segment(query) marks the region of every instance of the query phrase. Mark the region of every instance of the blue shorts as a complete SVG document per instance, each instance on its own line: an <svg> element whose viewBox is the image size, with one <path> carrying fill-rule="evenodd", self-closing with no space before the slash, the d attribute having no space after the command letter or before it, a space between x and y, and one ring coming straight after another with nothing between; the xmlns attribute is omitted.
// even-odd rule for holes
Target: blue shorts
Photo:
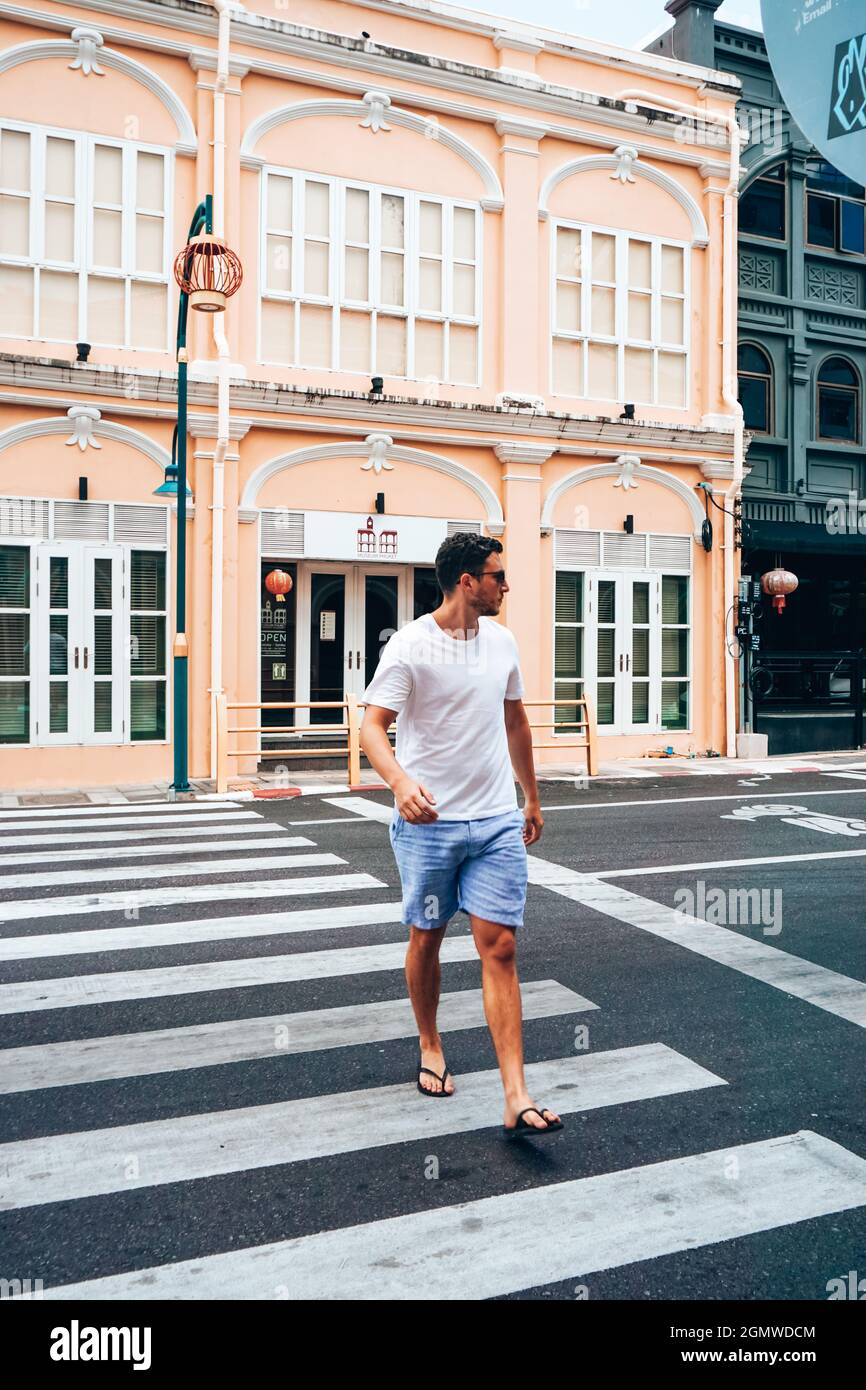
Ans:
<svg viewBox="0 0 866 1390"><path fill-rule="evenodd" d="M446 820L414 824L403 819L395 808L389 829L390 837L401 879L403 922L423 930L444 927L457 910L512 927L522 926L527 886L527 854L523 839L524 814L519 808L504 814L472 820Z"/></svg>

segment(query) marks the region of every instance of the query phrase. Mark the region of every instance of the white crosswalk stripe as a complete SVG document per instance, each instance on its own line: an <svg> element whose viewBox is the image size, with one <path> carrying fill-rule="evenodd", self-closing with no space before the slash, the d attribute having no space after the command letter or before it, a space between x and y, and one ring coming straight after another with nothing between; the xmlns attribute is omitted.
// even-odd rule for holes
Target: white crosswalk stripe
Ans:
<svg viewBox="0 0 866 1390"><path fill-rule="evenodd" d="M165 888L142 888L50 898L30 899L0 904L0 921L15 921L100 912L122 912L211 900L236 901L258 898L267 898L382 888L387 886L365 872L328 876L302 876L297 878L198 885L183 885Z"/></svg>
<svg viewBox="0 0 866 1390"><path fill-rule="evenodd" d="M1 1094L238 1062L362 1044L413 1036L418 1032L409 999L388 1001L177 1028L8 1049L2 1053ZM522 987L523 1018L534 1019L594 1009L598 1006L553 981L534 981ZM478 989L442 994L438 1022L448 1032L485 1026L482 992Z"/></svg>
<svg viewBox="0 0 866 1390"><path fill-rule="evenodd" d="M252 870L268 869L273 870L344 864L345 860L331 853L267 856L235 859L225 863L199 861L183 865L146 865L104 869L100 861L88 870L63 870L24 874L0 875L0 890L45 887L93 882L132 881L136 882L156 879L231 874ZM301 838L297 843L305 843Z"/></svg>
<svg viewBox="0 0 866 1390"><path fill-rule="evenodd" d="M817 1133L803 1132L519 1191L285 1241L46 1289L46 1299L142 1299L439 1300L475 1301L500 1296L787 1226L866 1204L866 1161ZM736 1162L743 1176L736 1183L725 1178L726 1167Z"/></svg>
<svg viewBox="0 0 866 1390"><path fill-rule="evenodd" d="M243 841L203 839L195 844L111 847L109 852L100 856L100 863L114 860L161 856L173 856L201 853L236 853L256 849L292 849L312 846L315 842L303 836L277 836ZM38 864L45 863L45 852L33 851L28 853L2 856L0 866ZM64 850L62 857L65 862L93 862L93 849ZM0 887L29 886L35 879L24 875L22 885L11 884L9 880L0 876ZM133 866L126 872L126 877L141 877L141 871ZM79 880L76 876L72 878L54 878L53 882L74 882ZM81 879L93 879L97 876L91 872L82 874ZM173 875L174 870L166 870L161 876ZM267 864L269 860L257 860L256 865ZM315 862L324 862L320 857Z"/></svg>
<svg viewBox="0 0 866 1390"><path fill-rule="evenodd" d="M3 812L0 821L0 922L0 957L15 973L0 985L0 1016L33 1040L0 1050L0 1094L21 1107L42 1103L74 1117L76 1097L85 1105L86 1121L67 1118L65 1130L0 1144L0 1211L26 1211L98 1197L111 1208L126 1195L185 1183L190 1210L210 1198L213 1180L332 1158L416 1143L438 1156L446 1145L476 1133L499 1141L504 1096L497 1067L458 1073L456 1093L440 1106L416 1095L414 1069L401 1081L276 1100L226 1084L227 1103L217 1109L226 1074L246 1076L251 1064L329 1052L354 1056L417 1038L417 1024L405 991L406 930L394 888L355 865L353 845L337 841L346 858L321 850L304 827L334 823L334 816L286 826L235 804L156 803ZM227 1215L223 1250L154 1266L126 1249L120 1222L109 1276L50 1286L44 1298L264 1298L323 1299L490 1298L866 1206L866 1162L820 1134L803 1131L554 1183L518 1176L516 1190L258 1246ZM551 977L521 980L523 1020L562 1029L564 1054L525 1065L530 1093L565 1117L634 1108L637 1124L651 1125L655 1106L718 1104L734 1079L656 1039L588 1049L576 1040L585 1016L605 1020L599 1005ZM486 1028L477 949L466 926L455 924L441 946L443 988L438 1019L444 1035ZM532 857L534 883L678 942L666 910L601 879L589 879ZM789 970L783 952L722 933L690 948L818 1004L831 975ZM369 797L326 797L350 824L377 822L384 842L392 806ZM130 1089L136 1122L119 1124L86 1106L111 1081ZM170 1118L146 1096L150 1077L170 1096L169 1081L186 1076L196 1096L202 1072L202 1112L188 1098ZM366 976L389 997L334 1005L339 982ZM304 1006L280 1011L282 993L262 998L249 991L305 986ZM826 1009L859 1021L860 1004L832 992ZM190 905L180 920L141 922L140 912ZM352 932L349 945L307 950L322 932ZM69 929L65 919L115 913L110 924ZM128 950L148 950L149 968L119 969ZM66 884L90 885L92 891L49 897L36 891ZM302 949L266 954L270 938L285 935ZM20 980L29 960L64 973ZM210 960L158 954L187 946ZM351 892L375 900L347 905L334 900ZM526 1240L527 1230L556 1232L556 1240ZM87 957L79 974L63 957ZM106 955L109 969L92 970L97 955ZM741 1165L738 1182L728 1180L731 1162ZM292 908L291 897L322 903ZM204 883L158 883L200 876Z"/></svg>
<svg viewBox="0 0 866 1390"><path fill-rule="evenodd" d="M0 1206L6 1210L279 1165L399 1143L436 1138L484 1128L478 1117L485 1114L493 1125L502 1113L502 1093L498 1070L462 1074L460 1089L443 1104L407 1105L404 1084L319 1096L312 1107L307 1099L3 1144L0 1148ZM567 1114L726 1084L723 1080L664 1045L654 1044L530 1064L525 1068L529 1088L556 1094L558 1111ZM129 1155L137 1160L130 1176Z"/></svg>

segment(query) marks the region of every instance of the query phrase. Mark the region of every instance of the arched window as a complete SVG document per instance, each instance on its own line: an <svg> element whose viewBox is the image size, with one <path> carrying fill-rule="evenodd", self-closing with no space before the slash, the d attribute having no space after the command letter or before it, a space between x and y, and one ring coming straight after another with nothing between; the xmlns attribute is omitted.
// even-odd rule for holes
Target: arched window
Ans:
<svg viewBox="0 0 866 1390"><path fill-rule="evenodd" d="M745 427L753 432L773 433L773 368L768 355L759 347L750 343L744 343L738 349L738 396L743 407Z"/></svg>
<svg viewBox="0 0 866 1390"><path fill-rule="evenodd" d="M853 367L845 358L831 357L824 360L817 373L816 410L817 438L857 443L860 437L860 388L858 375Z"/></svg>
<svg viewBox="0 0 866 1390"><path fill-rule="evenodd" d="M781 163L767 170L753 181L739 199L738 227L741 233L777 240L785 240L786 234L785 164Z"/></svg>

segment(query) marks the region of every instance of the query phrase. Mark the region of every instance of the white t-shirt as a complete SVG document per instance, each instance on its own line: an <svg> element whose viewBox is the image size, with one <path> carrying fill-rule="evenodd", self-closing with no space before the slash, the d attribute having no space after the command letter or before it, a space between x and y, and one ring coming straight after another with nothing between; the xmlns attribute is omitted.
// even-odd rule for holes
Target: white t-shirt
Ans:
<svg viewBox="0 0 866 1390"><path fill-rule="evenodd" d="M471 640L450 637L428 613L398 630L387 643L375 673L363 696L363 703L393 710L398 715L395 757L404 770L436 797L435 809L442 820L477 819L506 813L518 807L504 721L504 699L519 699L525 694L516 642L511 632L492 618L480 617L477 635Z"/></svg>

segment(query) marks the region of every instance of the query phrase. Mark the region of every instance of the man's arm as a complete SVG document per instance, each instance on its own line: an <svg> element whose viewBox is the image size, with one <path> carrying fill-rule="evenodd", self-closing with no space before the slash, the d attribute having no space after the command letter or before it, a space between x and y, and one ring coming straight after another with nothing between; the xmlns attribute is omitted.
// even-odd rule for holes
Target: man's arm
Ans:
<svg viewBox="0 0 866 1390"><path fill-rule="evenodd" d="M371 704L366 708L360 731L360 744L371 765L393 791L400 815L410 823L424 823L436 820L439 814L434 810L435 798L428 790L409 776L397 761L390 744L387 731L396 716L395 711Z"/></svg>
<svg viewBox="0 0 866 1390"><path fill-rule="evenodd" d="M504 715L510 756L513 767L524 794L524 841L527 846L538 841L541 837L543 822L538 794L532 747L532 734L523 702L519 699L505 699L504 704Z"/></svg>

